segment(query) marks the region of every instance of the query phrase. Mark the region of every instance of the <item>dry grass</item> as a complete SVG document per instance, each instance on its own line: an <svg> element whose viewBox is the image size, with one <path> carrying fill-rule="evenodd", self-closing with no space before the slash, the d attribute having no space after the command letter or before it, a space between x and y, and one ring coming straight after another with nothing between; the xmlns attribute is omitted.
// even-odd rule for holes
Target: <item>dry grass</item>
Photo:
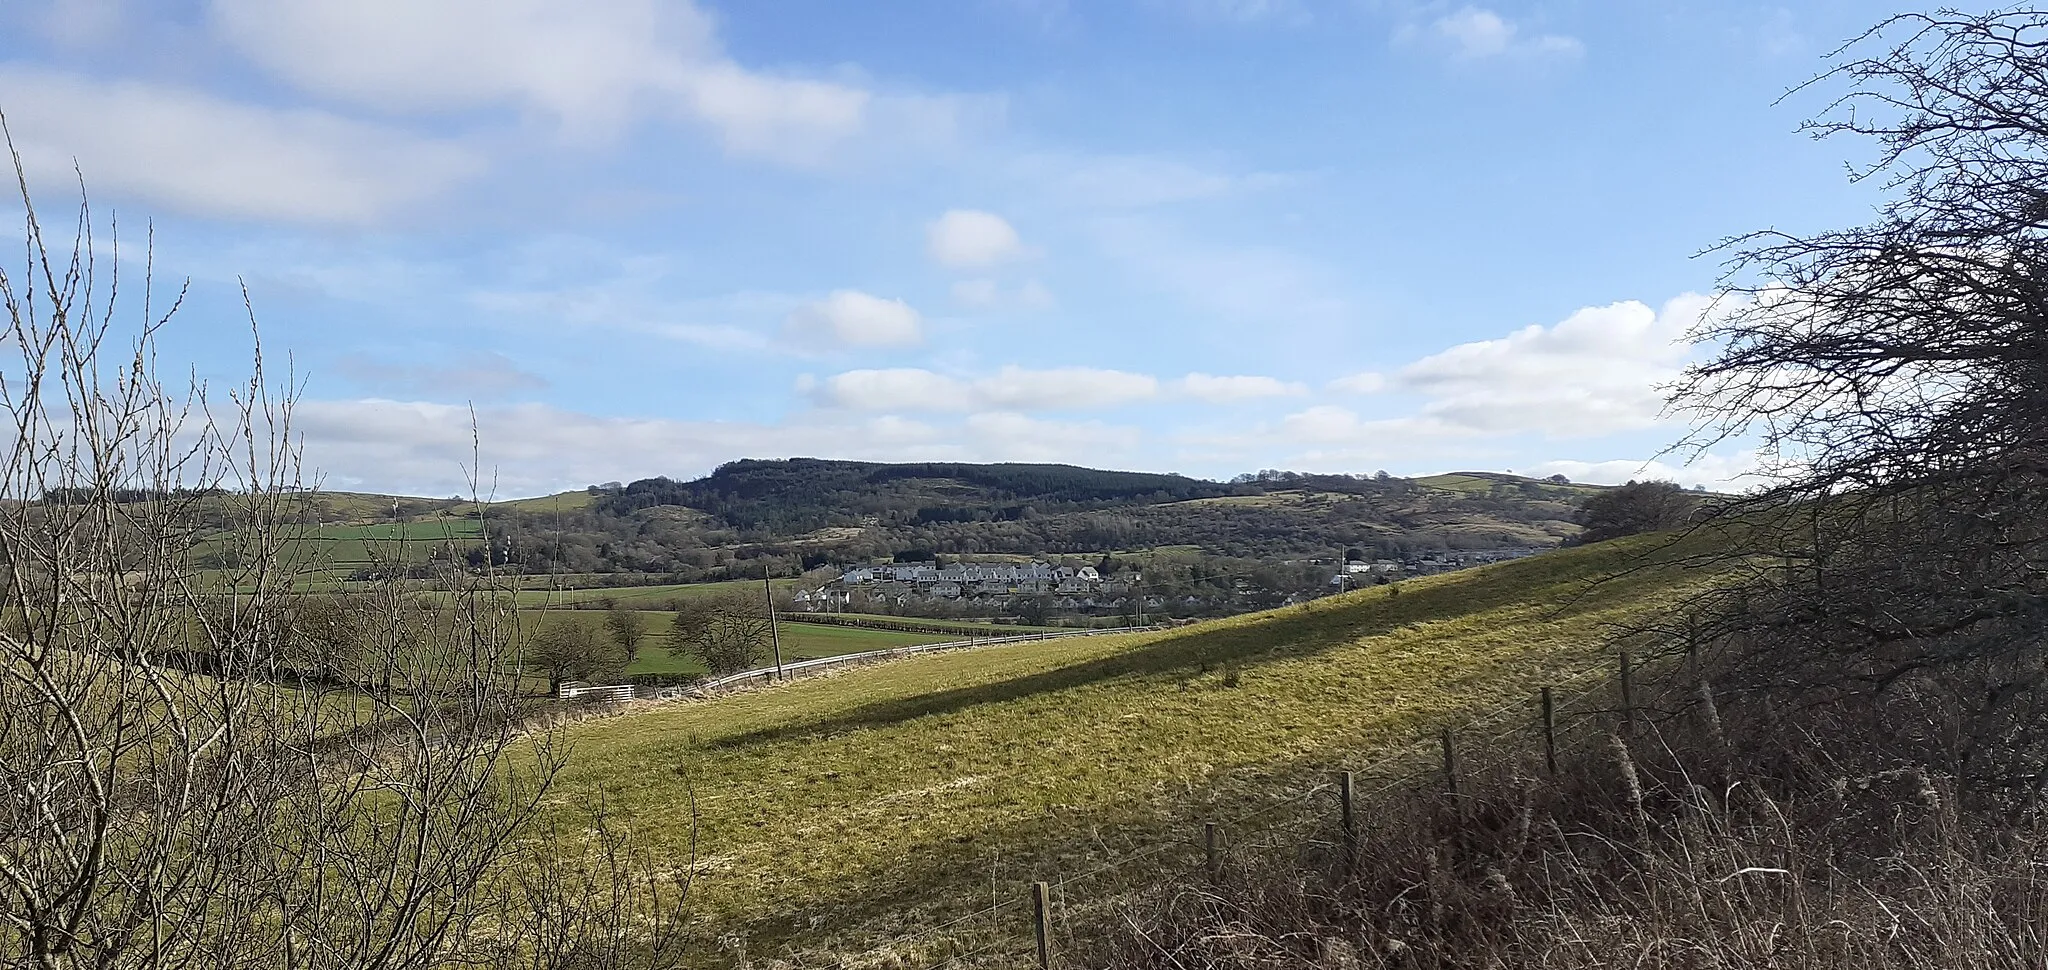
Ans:
<svg viewBox="0 0 2048 970"><path fill-rule="evenodd" d="M1064 641L914 659L706 703L674 706L581 724L563 798L600 786L658 842L690 830L684 778L695 783L703 861L691 900L699 925L753 938L754 953L859 951L881 938L1022 899L1031 880L1083 873L1140 847L1165 847L1124 872L1156 876L1179 871L1200 818L1238 815L1303 791L1331 765L1377 759L1447 722L1531 696L1535 687L1591 660L1611 625L1672 602L1707 576L1666 564L1591 587L1644 549L1623 544L1556 554L1317 601L1311 604L1152 634Z"/></svg>
<svg viewBox="0 0 2048 970"><path fill-rule="evenodd" d="M1611 716L1582 720L1556 777L1544 771L1539 745L1528 735L1487 751L1489 765L1463 779L1456 799L1431 782L1403 786L1366 801L1355 858L1332 816L1237 851L1221 882L1132 891L1117 903L1071 911L1063 964L1088 967L1399 968L1615 967L2038 968L2048 957L2048 841L2030 802L1977 790L1918 765L1871 719L1737 701L1724 708L1676 677L1658 696L1664 713L1627 741ZM1910 695L1885 702L1891 717L1921 702ZM1908 716L1936 716L1931 704Z"/></svg>

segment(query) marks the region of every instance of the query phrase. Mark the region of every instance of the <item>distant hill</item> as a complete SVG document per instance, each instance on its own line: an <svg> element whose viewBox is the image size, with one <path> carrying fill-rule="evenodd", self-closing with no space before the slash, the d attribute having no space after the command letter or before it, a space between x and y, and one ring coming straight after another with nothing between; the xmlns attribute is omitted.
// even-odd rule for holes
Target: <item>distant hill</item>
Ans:
<svg viewBox="0 0 2048 970"><path fill-rule="evenodd" d="M653 506L681 505L710 513L737 529L768 529L779 534L800 533L910 510L912 523L1016 519L1031 509L1109 508L1232 495L1232 486L1175 475L1098 470L1059 464L878 463L796 458L784 460L743 460L722 465L706 478L683 483L659 477L634 482L620 491L601 495L595 505L601 512L628 513Z"/></svg>
<svg viewBox="0 0 2048 970"><path fill-rule="evenodd" d="M1491 473L1461 473L1416 480L1269 471L1220 482L1169 474L1112 471L1057 464L884 463L797 458L734 461L697 480L648 478L618 487L504 503L495 506L515 531L515 547L530 568L572 572L639 571L715 578L736 559L779 558L786 570L888 557L1100 555L1172 548L1208 556L1271 562L1364 553L1370 558L1396 558L1434 551L1550 547L1577 532L1572 516L1591 487Z"/></svg>

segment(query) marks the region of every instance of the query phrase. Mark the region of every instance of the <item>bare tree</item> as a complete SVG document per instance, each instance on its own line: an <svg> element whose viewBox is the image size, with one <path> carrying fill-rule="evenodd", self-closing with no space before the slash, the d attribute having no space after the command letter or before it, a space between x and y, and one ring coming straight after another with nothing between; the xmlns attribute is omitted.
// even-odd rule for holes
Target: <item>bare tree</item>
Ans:
<svg viewBox="0 0 2048 970"><path fill-rule="evenodd" d="M549 678L551 692L559 691L562 684L569 681L607 681L622 673L628 662L625 652L585 624L574 620L558 619L543 624L530 640L525 653L526 668Z"/></svg>
<svg viewBox="0 0 2048 970"><path fill-rule="evenodd" d="M1624 485L1596 492L1582 503L1577 522L1585 529L1580 539L1586 542L1597 542L1620 537L1680 528L1686 524L1698 501L1672 482L1630 482Z"/></svg>
<svg viewBox="0 0 2048 970"><path fill-rule="evenodd" d="M2020 8L1980 14L1911 14L1889 19L1837 53L1840 65L1812 83L1847 89L1806 127L1817 136L1853 136L1875 142L1877 159L1856 175L1887 193L1874 221L1808 236L1766 231L1730 241L1729 296L1694 336L1714 354L1684 375L1676 401L1703 419L1688 446L1701 449L1740 438L1756 440L1778 485L1736 509L1773 557L1745 560L1746 569L1768 564L1722 611L1722 621L1750 648L1748 682L1757 687L1936 691L1951 694L1968 723L1934 732L1956 770L1982 771L1985 751L2030 751L2043 722L2037 695L2048 628L2048 375L2048 13ZM2043 765L2029 762L1992 773L2037 787Z"/></svg>
<svg viewBox="0 0 2048 970"><path fill-rule="evenodd" d="M690 854L679 863L657 855L641 845L602 796L582 804L583 816L572 826L551 822L545 831L544 850L514 873L515 892L505 893L499 922L507 931L495 939L490 965L508 970L633 970L681 966L688 955L686 907L695 872L698 805L687 774L680 770L690 794Z"/></svg>
<svg viewBox="0 0 2048 970"><path fill-rule="evenodd" d="M623 652L628 663L636 659L644 634L637 612L621 604L614 602L607 607L606 626L608 633Z"/></svg>
<svg viewBox="0 0 2048 970"><path fill-rule="evenodd" d="M502 963L508 944L532 967L571 967L600 928L615 951L624 918L572 921L568 942L542 953L502 919L505 910L563 893L530 882L538 867L587 862L611 899L633 896L666 913L676 890L643 896L650 870L611 833L598 846L551 846L541 855L525 837L564 758L556 734L522 717L519 638L510 593L494 573L447 567L432 585L393 578L358 596L326 602L300 597L303 544L293 542L310 498L301 488L291 395L272 392L258 347L248 382L227 389L165 383L156 369L157 337L183 299L159 303L148 276L149 254L122 255L82 203L69 250L48 245L17 158L28 260L0 273L7 322L0 332L0 409L11 437L0 454L0 966L45 968L400 968ZM117 271L140 262L140 290L117 288Z"/></svg>
<svg viewBox="0 0 2048 970"><path fill-rule="evenodd" d="M672 655L696 657L714 675L732 673L749 669L761 659L770 642L771 622L762 603L754 597L738 593L726 593L685 602L672 621L668 646Z"/></svg>

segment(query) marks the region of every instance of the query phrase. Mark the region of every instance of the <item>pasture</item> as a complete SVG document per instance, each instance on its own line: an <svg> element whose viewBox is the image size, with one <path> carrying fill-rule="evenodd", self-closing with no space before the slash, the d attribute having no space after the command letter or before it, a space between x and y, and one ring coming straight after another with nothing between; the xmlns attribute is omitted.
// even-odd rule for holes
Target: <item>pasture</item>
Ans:
<svg viewBox="0 0 2048 970"><path fill-rule="evenodd" d="M822 625L785 621L778 624L783 656L787 662L958 639L954 636ZM667 649L666 637L674 614L666 611L634 611L645 639L635 662L627 669L628 674L653 673L704 674L703 666L691 656L672 656ZM522 610L522 625L572 623L586 626L604 635L605 610ZM760 664L766 666L771 660L764 655Z"/></svg>
<svg viewBox="0 0 2048 970"><path fill-rule="evenodd" d="M674 859L688 855L693 791L699 855L692 905L708 922L780 944L861 941L1022 893L1029 881L1079 873L1131 847L1199 832L1198 819L1233 814L1334 767L1404 747L1451 718L1528 698L1536 687L1597 659L1611 624L1665 608L1713 575L1667 562L1640 565L1647 541L1628 541L1560 552L1168 631L1044 642L907 659L701 703L655 706L580 724L573 731L579 755L557 796L569 806L601 789Z"/></svg>

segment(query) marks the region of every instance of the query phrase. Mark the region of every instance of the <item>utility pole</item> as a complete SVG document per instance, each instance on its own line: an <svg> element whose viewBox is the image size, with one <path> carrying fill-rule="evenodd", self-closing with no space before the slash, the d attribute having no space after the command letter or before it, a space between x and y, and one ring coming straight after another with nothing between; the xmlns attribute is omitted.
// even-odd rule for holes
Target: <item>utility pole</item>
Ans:
<svg viewBox="0 0 2048 970"><path fill-rule="evenodd" d="M772 597L772 588L769 578L769 567L764 560L763 580L764 586L764 601L770 625L777 681L781 681L783 677L782 662L776 613Z"/></svg>
<svg viewBox="0 0 2048 970"><path fill-rule="evenodd" d="M1142 580L1142 571L1134 573L1134 596L1136 607L1136 625L1142 628L1145 624L1144 613L1144 598Z"/></svg>

